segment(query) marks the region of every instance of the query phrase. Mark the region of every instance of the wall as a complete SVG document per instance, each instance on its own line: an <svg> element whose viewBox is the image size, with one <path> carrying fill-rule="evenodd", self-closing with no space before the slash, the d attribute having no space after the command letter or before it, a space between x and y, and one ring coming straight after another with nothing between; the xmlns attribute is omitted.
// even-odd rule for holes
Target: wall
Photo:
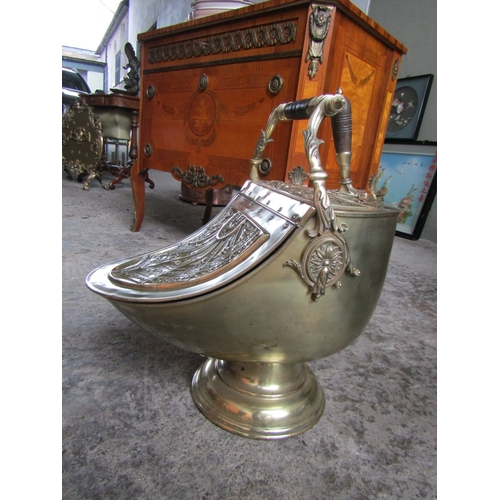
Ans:
<svg viewBox="0 0 500 500"><path fill-rule="evenodd" d="M127 72L123 67L128 63L128 59L124 51L125 44L129 41L128 30L128 15L125 15L120 24L108 42L105 51L105 56L107 64L107 77L106 88L103 90L107 91L111 88L123 88L123 78L126 76ZM119 69L121 85L116 85L115 78L115 69L116 71L115 57L118 52L120 52L120 62Z"/></svg>
<svg viewBox="0 0 500 500"><path fill-rule="evenodd" d="M192 6L193 0L178 0L174 2L166 0L145 0L139 1L130 0L129 11L130 20L129 27L129 31L130 43L135 44L136 54L140 53L137 43L137 34L148 31L156 22L156 27L159 28L175 24L186 21L192 10ZM363 4L371 0L356 0ZM254 3L260 3L266 0L253 0Z"/></svg>
<svg viewBox="0 0 500 500"><path fill-rule="evenodd" d="M104 73L100 72L100 73L89 71L88 70L86 80L93 93L97 90L103 90L104 84Z"/></svg>
<svg viewBox="0 0 500 500"><path fill-rule="evenodd" d="M350 1L354 4L361 10L365 13L368 14L370 4L371 0L352 0Z"/></svg>
<svg viewBox="0 0 500 500"><path fill-rule="evenodd" d="M129 40L134 47L137 55L140 56L140 51L137 40L137 35L147 31L156 23L156 27L159 28L185 21L192 9L191 6L192 0L176 0L175 2L162 0L147 0L137 1L131 0L129 6Z"/></svg>
<svg viewBox="0 0 500 500"><path fill-rule="evenodd" d="M399 77L414 76L425 74L434 74L434 79L419 133L418 140L424 140L437 141L437 0L421 0L417 2L413 0L370 0L368 15L408 48L408 53L403 57ZM420 238L437 242L437 195Z"/></svg>

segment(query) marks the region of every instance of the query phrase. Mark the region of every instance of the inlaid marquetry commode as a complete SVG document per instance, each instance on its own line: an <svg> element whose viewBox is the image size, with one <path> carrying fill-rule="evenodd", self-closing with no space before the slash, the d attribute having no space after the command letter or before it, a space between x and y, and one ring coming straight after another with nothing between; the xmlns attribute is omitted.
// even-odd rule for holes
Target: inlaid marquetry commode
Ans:
<svg viewBox="0 0 500 500"><path fill-rule="evenodd" d="M248 179L254 148L271 112L278 104L336 92L339 87L351 103L353 128L351 178L355 187L365 190L369 179L377 170L385 135L391 103L402 55L407 52L405 47L347 0L316 2L301 0L271 0L259 4L151 31L137 36L141 46L141 71L139 153L131 175L135 208L135 232L141 227L145 210L145 193L144 176L148 169L188 173L201 167L206 175L221 187L226 184L240 186ZM285 121L278 124L273 134L273 142L267 145L260 175L262 179L288 181L288 173L299 165L307 169L302 132L308 124L302 121ZM319 151L329 176L326 186L330 189L338 187L339 176L330 124L326 120L320 137L328 138Z"/></svg>

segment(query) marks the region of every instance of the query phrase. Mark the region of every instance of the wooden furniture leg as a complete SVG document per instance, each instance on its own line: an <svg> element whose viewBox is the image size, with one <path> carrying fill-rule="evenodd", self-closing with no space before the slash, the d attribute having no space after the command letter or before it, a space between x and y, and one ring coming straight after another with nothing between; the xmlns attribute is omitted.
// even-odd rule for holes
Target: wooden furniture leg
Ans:
<svg viewBox="0 0 500 500"><path fill-rule="evenodd" d="M131 181L134 203L134 224L132 229L133 233L139 231L144 218L145 208L145 186L144 175L141 173L138 162L135 162L131 170Z"/></svg>
<svg viewBox="0 0 500 500"><path fill-rule="evenodd" d="M139 231L144 218L145 208L145 183L147 182L152 190L155 185L148 175L148 169L140 169L139 162L136 161L138 156L138 136L137 132L139 123L139 111L132 111L131 132L131 143L129 155L131 163L130 170L130 176L134 202L134 209L135 213L134 218L133 232Z"/></svg>
<svg viewBox="0 0 500 500"><path fill-rule="evenodd" d="M213 204L213 188L210 188L206 190L206 200L205 211L203 219L203 224L205 224L209 222L211 215Z"/></svg>
<svg viewBox="0 0 500 500"><path fill-rule="evenodd" d="M138 138L139 116L139 111L135 110L131 112L131 145L129 154L130 160L130 168L134 164L138 156ZM148 183L150 188L153 189L155 185L153 181L149 177L148 173L149 169L144 169L141 173L143 176L143 181Z"/></svg>

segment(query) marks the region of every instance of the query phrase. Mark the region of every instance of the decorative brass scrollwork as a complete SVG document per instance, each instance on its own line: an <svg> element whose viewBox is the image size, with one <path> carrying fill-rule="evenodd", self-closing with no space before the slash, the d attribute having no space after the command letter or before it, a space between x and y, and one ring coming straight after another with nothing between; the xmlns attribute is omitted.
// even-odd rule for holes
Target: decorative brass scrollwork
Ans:
<svg viewBox="0 0 500 500"><path fill-rule="evenodd" d="M148 50L148 63L155 64L164 62L203 57L220 53L236 52L241 50L258 49L264 47L290 43L295 40L297 31L297 22L286 21L279 23L273 23L268 25L248 28L205 37L201 39L193 39L154 47Z"/></svg>
<svg viewBox="0 0 500 500"><path fill-rule="evenodd" d="M397 77L399 70L399 60L400 59L396 58L393 65L392 74L392 80L394 81Z"/></svg>
<svg viewBox="0 0 500 500"><path fill-rule="evenodd" d="M193 165L190 165L187 171L183 172L177 165L172 170L172 175L187 185L189 185L196 189L199 188L203 188L216 185L224 182L224 178L220 175L216 175L209 177L206 173L204 167L197 167Z"/></svg>
<svg viewBox="0 0 500 500"><path fill-rule="evenodd" d="M342 233L348 229L345 223L339 224L326 188L326 180L328 175L322 167L319 152L319 146L324 142L316 137L321 121L328 116L335 116L346 108L347 100L340 110L341 90L336 96L327 96L321 100L312 113L307 128L303 133L305 144L306 156L310 165L309 179L312 183L314 188L314 203L317 211L315 228L307 233L313 239L304 250L302 261L300 267L293 261L284 263L295 268L310 287L313 300L317 301L325 292L326 287L331 286L340 287L339 279L346 269L352 276L359 276L360 271L353 267L347 243ZM355 192L347 191L349 195L355 198Z"/></svg>
<svg viewBox="0 0 500 500"><path fill-rule="evenodd" d="M310 30L310 34L309 49L306 58L306 62L310 61L308 73L310 79L314 78L318 70L319 64L323 64L323 55L324 43L328 33L331 21L331 12L334 7L320 6L316 5L313 8L310 18L309 26Z"/></svg>
<svg viewBox="0 0 500 500"><path fill-rule="evenodd" d="M293 260L287 261L283 265L294 268L311 290L311 297L315 302L324 294L327 287L333 286L337 288L341 288L341 283L339 280L346 270L357 277L360 273L359 270L352 267L351 260L347 244L344 238L340 235L332 233L327 233L321 237L311 240L304 250L300 263Z"/></svg>
<svg viewBox="0 0 500 500"><path fill-rule="evenodd" d="M296 166L292 171L288 173L288 177L290 181L293 185L299 186L303 184L306 180L308 178L308 174L305 171L301 166Z"/></svg>

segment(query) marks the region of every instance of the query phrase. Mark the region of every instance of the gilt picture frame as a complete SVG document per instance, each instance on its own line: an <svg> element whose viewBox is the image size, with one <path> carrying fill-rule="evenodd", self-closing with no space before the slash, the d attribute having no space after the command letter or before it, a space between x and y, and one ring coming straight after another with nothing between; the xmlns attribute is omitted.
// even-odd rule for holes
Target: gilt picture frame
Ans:
<svg viewBox="0 0 500 500"><path fill-rule="evenodd" d="M392 101L388 124L385 138L386 142L413 141L417 141L420 128L434 77L432 74L427 74L413 77L402 78L397 81L396 87Z"/></svg>
<svg viewBox="0 0 500 500"><path fill-rule="evenodd" d="M396 230L396 235L409 239L419 240L437 191L437 142L427 142L408 144L385 144L382 153L377 174L370 180L370 189L378 198L383 200L386 204L395 206L400 209Z"/></svg>

